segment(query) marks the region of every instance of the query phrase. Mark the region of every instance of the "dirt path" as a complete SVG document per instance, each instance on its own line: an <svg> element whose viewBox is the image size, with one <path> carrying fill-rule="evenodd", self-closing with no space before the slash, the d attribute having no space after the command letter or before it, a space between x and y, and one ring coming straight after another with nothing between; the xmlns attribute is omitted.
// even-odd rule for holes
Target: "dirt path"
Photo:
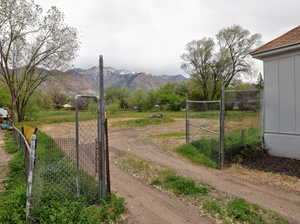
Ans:
<svg viewBox="0 0 300 224"><path fill-rule="evenodd" d="M4 135L3 131L0 130L0 191L2 191L4 186L4 183L6 179L6 175L8 170L8 164L11 158L11 157L4 149Z"/></svg>
<svg viewBox="0 0 300 224"><path fill-rule="evenodd" d="M111 151L124 151L132 153L141 158L167 167L178 172L180 174L210 185L214 186L217 190L231 194L231 195L243 198L250 202L260 205L260 206L274 211L278 213L289 220L293 223L300 223L300 188L298 193L285 191L262 183L237 177L225 172L192 164L174 154L150 140L147 136L158 133L165 132L170 132L170 130L182 131L183 127L178 122L173 123L161 126L141 128L110 128L109 138ZM119 185L116 181L113 185L120 186L119 192L131 203L137 203L136 201L144 202L154 197L156 193L150 198L141 198L137 192L137 198L131 199L130 192L128 192L131 188L124 187L133 180L126 174L121 174L128 177L124 179L119 177L121 181ZM48 126L43 128L47 133L56 136L61 136L62 132L58 131L57 124L55 128ZM146 212L147 216L151 219L150 212ZM135 195L138 190L134 190L131 194ZM118 172L112 174L112 178L114 175L118 176ZM140 194L145 194L142 189ZM139 184L132 181L133 185L138 184ZM65 128L67 124L62 124ZM136 210L133 214L138 214ZM71 124L69 128L74 127ZM163 201L157 204L163 204ZM145 203L146 208L148 202Z"/></svg>
<svg viewBox="0 0 300 224"><path fill-rule="evenodd" d="M250 202L257 204L263 207L274 211L280 214L294 223L300 223L300 194L292 192L288 192L271 187L271 186L249 181L232 176L218 170L211 169L193 164L172 154L169 154L158 146L147 140L140 138L146 130L124 129L118 129L110 131L110 146L118 150L125 151L132 153L143 159L163 165L175 170L180 174L200 181L201 182L214 186L218 190L229 193L229 194L246 199Z"/></svg>
<svg viewBox="0 0 300 224"><path fill-rule="evenodd" d="M120 196L124 197L126 201L128 209L128 216L126 219L126 223L131 224L198 224L215 224L215 221L207 217L200 216L199 208L170 195L140 181L114 165L114 159L118 157L114 150L110 152L111 161L110 166L112 190ZM94 148L86 146L80 156L83 161L80 162L86 171L92 175L95 175L95 169L93 161L95 161L94 154L88 151L89 149ZM62 138L74 135L73 134L73 130L69 127L64 126L64 125L58 129L50 125L41 129L54 138ZM74 147L70 142L58 141L57 143L67 154L72 153Z"/></svg>
<svg viewBox="0 0 300 224"><path fill-rule="evenodd" d="M200 216L198 207L188 204L180 200L143 183L120 169L112 165L111 168L111 178L112 190L116 192L121 196L125 198L130 213L125 223L132 224L140 223L139 224L181 224L189 223L202 224L211 224L216 223L209 218Z"/></svg>

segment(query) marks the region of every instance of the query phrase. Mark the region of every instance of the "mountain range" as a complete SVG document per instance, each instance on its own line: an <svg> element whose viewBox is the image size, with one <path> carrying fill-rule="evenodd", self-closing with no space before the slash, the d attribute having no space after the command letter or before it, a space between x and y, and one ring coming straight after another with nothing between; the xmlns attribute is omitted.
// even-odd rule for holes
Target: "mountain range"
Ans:
<svg viewBox="0 0 300 224"><path fill-rule="evenodd" d="M159 88L164 85L171 82L184 82L188 80L187 78L182 75L157 75L155 76L148 73L142 72L135 72L122 69L117 69L110 67L104 67L104 84L105 88L111 87L118 88L124 88L129 90L133 90L142 89L146 91ZM98 67L95 66L88 69L84 69L78 68L71 69L64 72L58 71L52 71L52 79L43 84L41 88L48 90L53 89L53 87L58 88L69 94L95 94L97 89L97 83Z"/></svg>

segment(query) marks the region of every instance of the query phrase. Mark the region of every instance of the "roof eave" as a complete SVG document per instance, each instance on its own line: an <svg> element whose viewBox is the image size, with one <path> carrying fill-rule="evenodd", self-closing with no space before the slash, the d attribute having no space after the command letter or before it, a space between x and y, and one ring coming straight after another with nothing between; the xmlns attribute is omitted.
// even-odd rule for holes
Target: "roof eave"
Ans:
<svg viewBox="0 0 300 224"><path fill-rule="evenodd" d="M265 50L257 51L252 52L250 53L253 58L259 59L281 53L289 51L292 51L300 49L300 42L296 42L298 43L295 43L278 47Z"/></svg>

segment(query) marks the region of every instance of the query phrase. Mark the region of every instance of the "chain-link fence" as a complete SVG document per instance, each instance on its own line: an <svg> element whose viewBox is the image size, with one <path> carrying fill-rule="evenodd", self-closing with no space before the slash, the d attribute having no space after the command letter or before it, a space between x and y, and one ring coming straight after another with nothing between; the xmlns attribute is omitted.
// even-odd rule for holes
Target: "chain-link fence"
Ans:
<svg viewBox="0 0 300 224"><path fill-rule="evenodd" d="M261 94L259 90L227 90L224 97L225 111L225 133L224 142L225 156L225 160L230 162L234 160L238 159L243 156L251 156L255 151L254 147L259 146L262 142L262 125L261 109L262 101Z"/></svg>
<svg viewBox="0 0 300 224"><path fill-rule="evenodd" d="M186 142L193 145L196 150L202 155L202 159L207 166L223 168L224 163L229 163L242 157L248 157L256 155L257 150L262 142L262 114L260 109L262 104L261 95L259 90L247 90L243 91L233 90L222 90L220 101L186 101Z"/></svg>
<svg viewBox="0 0 300 224"><path fill-rule="evenodd" d="M219 163L220 157L220 111L221 101L194 101L186 100L186 142L191 144L212 162L212 166L216 167Z"/></svg>
<svg viewBox="0 0 300 224"><path fill-rule="evenodd" d="M45 133L39 132L37 136L37 145L34 171L32 197L32 210L31 221L33 224L43 211L45 200L55 200L62 203L79 200L84 201L88 204L92 205L101 199L101 191L103 191L103 182L105 182L106 191L110 193L109 178L108 161L102 161L101 156L103 150L107 150L107 145L101 144L98 140L99 131L98 106L98 98L93 96L79 96L77 99L77 109L74 113L76 116L76 122L71 126L66 126L66 130L59 129L51 135L46 135ZM107 137L107 121L104 125L105 136ZM102 162L106 164L104 168ZM94 116L93 120L90 119Z"/></svg>

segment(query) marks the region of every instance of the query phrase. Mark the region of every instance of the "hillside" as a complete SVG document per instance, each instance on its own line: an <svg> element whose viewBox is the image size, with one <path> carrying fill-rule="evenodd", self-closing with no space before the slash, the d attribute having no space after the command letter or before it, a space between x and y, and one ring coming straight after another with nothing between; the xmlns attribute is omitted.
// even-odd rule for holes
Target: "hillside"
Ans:
<svg viewBox="0 0 300 224"><path fill-rule="evenodd" d="M116 69L109 67L104 67L104 80L105 88L111 87L118 88L124 88L132 90L142 89L147 91L152 89L156 89L168 83L173 82L183 82L188 80L182 75L173 75L175 76L167 75L155 76L147 73L139 72L134 72L126 70ZM97 67L92 67L88 69L75 68L65 72L57 71L52 71L53 76L52 76L51 80L46 82L42 85L42 89L51 91L50 90L54 88L58 88L69 94L94 94L96 90L98 69Z"/></svg>

